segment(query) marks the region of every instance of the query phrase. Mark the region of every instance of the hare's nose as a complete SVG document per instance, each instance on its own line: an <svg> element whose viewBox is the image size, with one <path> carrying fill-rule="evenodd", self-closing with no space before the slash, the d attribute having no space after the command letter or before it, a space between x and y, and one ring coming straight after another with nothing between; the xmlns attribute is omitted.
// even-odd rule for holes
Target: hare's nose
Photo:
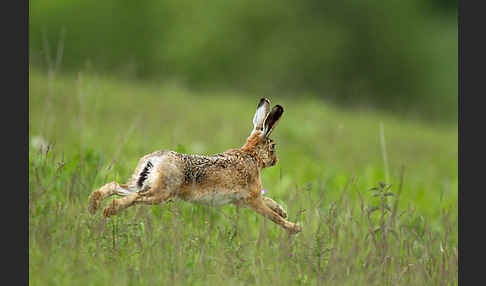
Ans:
<svg viewBox="0 0 486 286"><path fill-rule="evenodd" d="M275 157L273 160L272 165L276 165L278 161L278 157Z"/></svg>

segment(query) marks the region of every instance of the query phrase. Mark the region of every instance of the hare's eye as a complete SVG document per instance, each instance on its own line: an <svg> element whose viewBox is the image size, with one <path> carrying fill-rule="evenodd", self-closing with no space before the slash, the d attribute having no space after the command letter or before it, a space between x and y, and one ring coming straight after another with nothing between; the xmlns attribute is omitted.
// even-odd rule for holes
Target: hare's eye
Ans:
<svg viewBox="0 0 486 286"><path fill-rule="evenodd" d="M271 144L270 146L270 150L273 151L275 150L275 144Z"/></svg>

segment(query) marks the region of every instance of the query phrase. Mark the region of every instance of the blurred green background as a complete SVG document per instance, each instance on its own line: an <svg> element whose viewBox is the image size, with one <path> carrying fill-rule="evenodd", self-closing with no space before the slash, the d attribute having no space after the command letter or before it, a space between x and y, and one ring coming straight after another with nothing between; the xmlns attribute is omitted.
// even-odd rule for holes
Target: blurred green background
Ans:
<svg viewBox="0 0 486 286"><path fill-rule="evenodd" d="M191 89L204 90L240 90L247 94L315 97L347 107L376 108L401 115L439 122L457 122L458 83L457 0L428 0L387 1L377 0L316 1L270 1L266 0L226 1L129 1L123 0L87 1L30 0L29 44L31 65L42 70L57 67L61 72L73 73L85 71L109 74L120 78L153 82L178 82Z"/></svg>

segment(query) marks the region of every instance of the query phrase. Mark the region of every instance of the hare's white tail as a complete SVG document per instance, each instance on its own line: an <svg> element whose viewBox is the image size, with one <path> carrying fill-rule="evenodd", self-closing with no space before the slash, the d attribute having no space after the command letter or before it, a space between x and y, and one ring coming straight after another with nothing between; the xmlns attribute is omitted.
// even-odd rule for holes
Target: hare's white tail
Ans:
<svg viewBox="0 0 486 286"><path fill-rule="evenodd" d="M116 194L122 196L127 196L137 191L136 189L131 188L128 186L121 186L117 184L115 188L116 190Z"/></svg>

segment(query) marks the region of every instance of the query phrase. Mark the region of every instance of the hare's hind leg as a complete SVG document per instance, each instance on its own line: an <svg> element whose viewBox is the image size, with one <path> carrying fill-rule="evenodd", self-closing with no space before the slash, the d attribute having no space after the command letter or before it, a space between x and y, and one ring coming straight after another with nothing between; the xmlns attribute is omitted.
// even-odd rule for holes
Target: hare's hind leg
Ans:
<svg viewBox="0 0 486 286"><path fill-rule="evenodd" d="M104 199L113 195L117 195L126 196L132 193L128 185L120 185L114 181L104 185L97 190L91 193L88 199L88 210L91 214L95 213Z"/></svg>
<svg viewBox="0 0 486 286"><path fill-rule="evenodd" d="M248 206L256 212L265 217L271 220L286 230L291 234L297 233L301 231L301 227L294 223L290 222L286 220L265 203L264 199L261 197L259 197L249 202L248 201Z"/></svg>
<svg viewBox="0 0 486 286"><path fill-rule="evenodd" d="M170 176L173 174L170 170L166 170L169 175L165 174L162 175L150 185L147 191L141 191L129 194L126 196L118 199L114 199L107 205L103 211L103 216L108 217L116 214L122 210L139 203L152 205L156 204L160 204L166 201L175 194L175 191L180 187L180 176Z"/></svg>
<svg viewBox="0 0 486 286"><path fill-rule="evenodd" d="M151 155L152 157L155 152L142 157L139 161L131 178L126 185L120 185L113 181L113 182L106 184L91 194L88 199L88 209L91 214L95 213L104 199L113 195L128 196L138 191L140 191L143 186L138 186L139 182L145 180L150 168L154 165L149 161Z"/></svg>
<svg viewBox="0 0 486 286"><path fill-rule="evenodd" d="M138 193L133 193L129 195L122 198L116 199L111 200L109 204L105 207L103 211L103 215L104 217L108 217L116 214L120 211L133 205L138 198L140 197L140 193L136 192Z"/></svg>
<svg viewBox="0 0 486 286"><path fill-rule="evenodd" d="M107 217L115 215L122 210L139 203L150 205L160 204L168 200L172 195L168 192L156 192L151 191L147 192L139 192L130 194L122 198L110 200L112 201L104 208L103 212L103 216Z"/></svg>
<svg viewBox="0 0 486 286"><path fill-rule="evenodd" d="M115 215L120 211L131 206L138 203L149 204L161 204L171 197L177 191L184 179L184 175L173 158L165 156L155 156L149 155L152 157L146 157L142 158L130 182L136 187L137 191L132 193L130 188L128 194L123 194L124 198L113 199L102 212L105 217Z"/></svg>

